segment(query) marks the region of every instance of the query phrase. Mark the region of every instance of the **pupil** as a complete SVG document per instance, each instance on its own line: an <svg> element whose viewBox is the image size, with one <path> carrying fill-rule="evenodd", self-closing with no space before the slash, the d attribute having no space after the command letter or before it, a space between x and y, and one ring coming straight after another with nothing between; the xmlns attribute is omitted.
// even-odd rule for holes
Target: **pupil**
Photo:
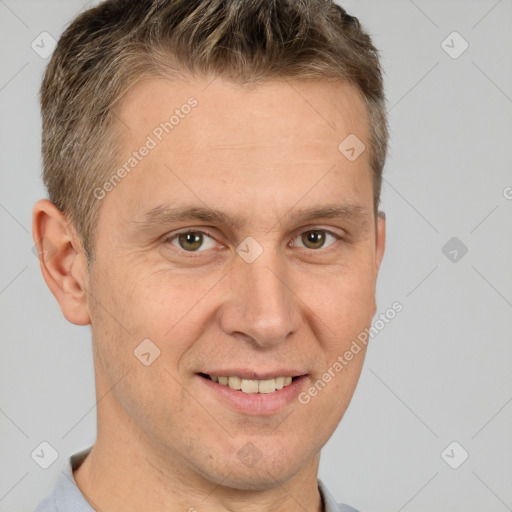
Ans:
<svg viewBox="0 0 512 512"><path fill-rule="evenodd" d="M202 233L197 233L189 232L180 234L179 239L180 244L183 249L187 250L192 251L199 248L202 243Z"/></svg>
<svg viewBox="0 0 512 512"><path fill-rule="evenodd" d="M314 247L312 248L317 248L322 246L325 240L325 234L321 231L310 231L303 235L303 242L304 242L306 246L313 245Z"/></svg>

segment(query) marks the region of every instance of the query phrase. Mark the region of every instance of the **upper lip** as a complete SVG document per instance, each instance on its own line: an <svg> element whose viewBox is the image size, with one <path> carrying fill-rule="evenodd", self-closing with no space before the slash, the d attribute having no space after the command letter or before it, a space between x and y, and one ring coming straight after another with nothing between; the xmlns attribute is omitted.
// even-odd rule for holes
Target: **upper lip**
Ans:
<svg viewBox="0 0 512 512"><path fill-rule="evenodd" d="M252 369L242 368L229 368L231 369L215 370L211 370L199 372L197 373L204 373L212 377L224 377L235 376L249 380L262 380L271 379L277 377L288 377L286 376L295 377L307 374L304 371L295 369L281 369L261 371L256 371Z"/></svg>

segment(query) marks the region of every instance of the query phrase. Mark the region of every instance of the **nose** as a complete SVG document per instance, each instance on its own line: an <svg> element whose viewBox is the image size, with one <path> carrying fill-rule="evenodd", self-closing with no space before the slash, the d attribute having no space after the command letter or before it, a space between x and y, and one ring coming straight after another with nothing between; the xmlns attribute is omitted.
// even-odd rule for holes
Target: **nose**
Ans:
<svg viewBox="0 0 512 512"><path fill-rule="evenodd" d="M257 346L264 347L274 346L281 343L289 336L298 330L301 320L299 301L295 294L285 267L279 262L277 257L266 257L262 256L250 264L239 257L229 275L227 285L230 291L220 310L220 324L222 331L228 335L243 338Z"/></svg>

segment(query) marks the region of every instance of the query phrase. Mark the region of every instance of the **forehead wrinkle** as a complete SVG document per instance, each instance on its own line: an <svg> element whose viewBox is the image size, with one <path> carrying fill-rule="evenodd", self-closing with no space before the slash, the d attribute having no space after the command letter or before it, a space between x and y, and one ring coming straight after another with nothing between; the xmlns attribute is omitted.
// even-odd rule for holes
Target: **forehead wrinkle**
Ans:
<svg viewBox="0 0 512 512"><path fill-rule="evenodd" d="M279 147L283 146L279 144L261 143L234 143L232 144L221 144L209 145L207 149L212 149L216 150L221 149L247 149L264 148Z"/></svg>

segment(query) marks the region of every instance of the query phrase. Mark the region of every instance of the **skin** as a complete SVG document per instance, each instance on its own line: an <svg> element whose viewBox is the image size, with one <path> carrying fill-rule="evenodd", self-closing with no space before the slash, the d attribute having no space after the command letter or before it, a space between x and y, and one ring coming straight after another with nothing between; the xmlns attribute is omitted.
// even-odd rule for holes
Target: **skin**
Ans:
<svg viewBox="0 0 512 512"><path fill-rule="evenodd" d="M147 136L193 95L199 103L114 189L105 195L98 223L94 262L89 275L80 241L72 225L49 200L38 200L33 211L33 237L55 247L55 254L41 265L43 276L68 321L78 325L91 324L97 393L97 440L90 454L73 474L79 488L94 507L111 512L144 510L253 511L322 511L317 481L320 452L346 411L358 381L365 355L365 346L306 406L296 400L272 415L244 414L232 409L195 374L229 366L255 369L298 368L308 375L303 390L318 380L371 322L376 311L375 294L376 281L385 246L385 219L374 215L369 149L351 163L337 147L352 132L369 147L365 107L359 91L347 84L322 81L270 82L250 90L218 78L211 83L197 78L178 83L156 78L139 82L118 105L120 144L127 158L146 141ZM145 212L160 204L203 206L241 217L240 226L190 219L149 226L140 224ZM297 219L297 210L330 205L359 205L361 213L358 217ZM186 251L175 236L173 243L163 240L186 229L206 231L200 251ZM160 349L160 356L146 367L134 355L134 349L147 337ZM254 238L264 251L253 263L246 263L235 250L248 235ZM238 455L245 445L261 456L251 468ZM301 235L324 229L325 245L310 242Z"/></svg>

